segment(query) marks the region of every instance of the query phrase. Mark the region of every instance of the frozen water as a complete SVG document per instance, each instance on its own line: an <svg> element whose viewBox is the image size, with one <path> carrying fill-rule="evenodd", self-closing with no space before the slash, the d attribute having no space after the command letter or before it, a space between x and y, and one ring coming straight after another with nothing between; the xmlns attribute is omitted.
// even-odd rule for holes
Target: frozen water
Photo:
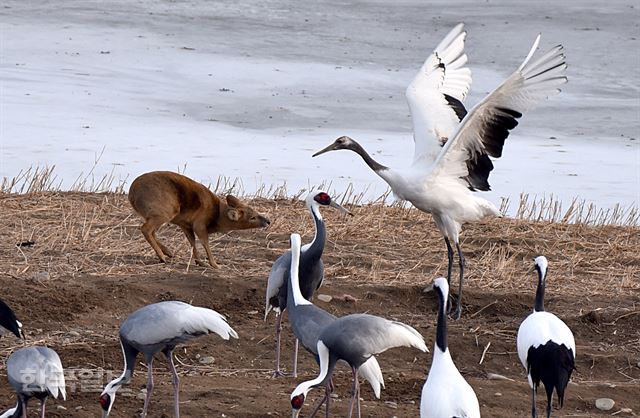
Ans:
<svg viewBox="0 0 640 418"><path fill-rule="evenodd" d="M213 182L221 175L241 180L247 193L264 184L286 184L291 192L329 180L338 193L350 183L374 198L387 188L353 153L335 152L311 159L311 154L345 133L357 139L386 166L409 164L412 155L411 124L403 91L427 55L452 26L463 20L469 33L466 47L475 81L467 104L474 105L519 65L538 32L543 32L542 50L561 42L566 48L570 81L561 93L525 115L509 139L490 179L494 191L483 194L498 205L502 196L517 201L519 193L553 195L567 202L576 196L603 207L640 203L640 79L639 14L635 1L430 1L241 1L96 1L90 2L5 0L1 10L0 177L12 177L30 166L56 166L56 174L67 186L94 167L96 178L113 171L115 177L129 182L143 171L186 168L186 174L204 183Z"/></svg>

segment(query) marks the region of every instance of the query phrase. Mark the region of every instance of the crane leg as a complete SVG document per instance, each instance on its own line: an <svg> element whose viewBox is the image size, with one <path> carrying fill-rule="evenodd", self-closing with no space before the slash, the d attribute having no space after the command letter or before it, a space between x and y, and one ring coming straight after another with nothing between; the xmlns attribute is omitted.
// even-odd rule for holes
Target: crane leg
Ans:
<svg viewBox="0 0 640 418"><path fill-rule="evenodd" d="M359 390L358 371L356 368L352 367L353 380L352 393L352 397L350 403L349 409L349 413L348 417L351 418L353 413L354 404L356 404L357 414L358 418L360 418Z"/></svg>
<svg viewBox="0 0 640 418"><path fill-rule="evenodd" d="M459 320L461 315L462 303L462 294L464 278L464 274L465 260L463 253L460 246L458 242L456 242L456 247L458 252L460 272L459 287L458 293L457 304L456 308L452 316L452 319Z"/></svg>
<svg viewBox="0 0 640 418"><path fill-rule="evenodd" d="M276 317L276 365L275 370L272 377L281 377L285 375L280 369L280 361L281 343L282 317L283 313L281 311Z"/></svg>
<svg viewBox="0 0 640 418"><path fill-rule="evenodd" d="M535 387L533 388L532 389L532 418L537 418L536 405L536 391Z"/></svg>
<svg viewBox="0 0 640 418"><path fill-rule="evenodd" d="M297 365L298 357L299 341L296 337L295 339L294 349L293 366L293 377L296 378L297 376Z"/></svg>
<svg viewBox="0 0 640 418"><path fill-rule="evenodd" d="M448 262L447 277L447 281L450 286L451 278L453 261L454 253L449 238L445 236L444 238L447 248ZM447 303L447 313L450 313L452 308L452 298L448 296Z"/></svg>
<svg viewBox="0 0 640 418"><path fill-rule="evenodd" d="M19 394L19 398L22 405L22 418L27 418L27 410L28 398L24 396L20 395Z"/></svg>
<svg viewBox="0 0 640 418"><path fill-rule="evenodd" d="M142 413L141 418L146 418L149 403L153 390L154 385L153 382L152 369L153 357L147 362L148 373L147 380L147 385L146 387L147 391L146 395Z"/></svg>
<svg viewBox="0 0 640 418"><path fill-rule="evenodd" d="M164 352L169 362L170 368L172 375L172 381L174 389L174 410L175 418L179 418L180 414L179 413L179 381L180 383L179 377L177 373L173 359L173 350Z"/></svg>
<svg viewBox="0 0 640 418"><path fill-rule="evenodd" d="M326 418L329 418L329 410L330 396L333 391L333 385L331 379L325 386L325 396L321 400L314 408L310 414L308 418L313 418L320 409L324 402L326 406L325 412Z"/></svg>
<svg viewBox="0 0 640 418"><path fill-rule="evenodd" d="M45 398L41 400L41 415L40 413L41 418L45 418L45 406L46 398Z"/></svg>

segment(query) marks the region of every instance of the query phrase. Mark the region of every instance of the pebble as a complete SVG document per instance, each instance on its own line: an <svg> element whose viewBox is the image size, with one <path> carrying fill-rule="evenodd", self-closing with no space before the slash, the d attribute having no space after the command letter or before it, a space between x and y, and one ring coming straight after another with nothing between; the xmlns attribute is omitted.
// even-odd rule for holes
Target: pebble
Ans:
<svg viewBox="0 0 640 418"><path fill-rule="evenodd" d="M385 401L385 405L390 408L395 409L399 408L396 402L389 401Z"/></svg>
<svg viewBox="0 0 640 418"><path fill-rule="evenodd" d="M501 380L514 381L514 380L502 375L494 373L489 373L488 372L487 377L489 380Z"/></svg>
<svg viewBox="0 0 640 418"><path fill-rule="evenodd" d="M494 395L498 397L502 396L502 393L498 392L497 391Z"/></svg>
<svg viewBox="0 0 640 418"><path fill-rule="evenodd" d="M316 298L323 302L328 303L333 299L332 296L324 294L319 294Z"/></svg>
<svg viewBox="0 0 640 418"><path fill-rule="evenodd" d="M74 408L76 409L74 410L78 410L78 411L83 409L83 406L78 406Z"/></svg>
<svg viewBox="0 0 640 418"><path fill-rule="evenodd" d="M80 337L80 333L76 331L69 331L68 334L69 336L74 337Z"/></svg>
<svg viewBox="0 0 640 418"><path fill-rule="evenodd" d="M56 408L59 410L67 410L67 408L61 405L57 405Z"/></svg>
<svg viewBox="0 0 640 418"><path fill-rule="evenodd" d="M251 311L247 312L248 315L256 315L260 312L256 310Z"/></svg>
<svg viewBox="0 0 640 418"><path fill-rule="evenodd" d="M608 411L612 409L614 407L615 403L612 399L608 398L600 398L595 400L595 405L599 410Z"/></svg>
<svg viewBox="0 0 640 418"><path fill-rule="evenodd" d="M209 364L214 363L215 360L214 357L210 356L204 356L200 358L199 361L202 364Z"/></svg>

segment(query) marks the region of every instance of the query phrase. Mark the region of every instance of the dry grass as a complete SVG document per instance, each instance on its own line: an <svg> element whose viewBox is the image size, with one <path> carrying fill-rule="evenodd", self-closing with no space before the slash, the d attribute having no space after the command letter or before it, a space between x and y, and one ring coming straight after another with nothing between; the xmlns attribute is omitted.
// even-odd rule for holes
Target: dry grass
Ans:
<svg viewBox="0 0 640 418"><path fill-rule="evenodd" d="M195 271L187 241L175 226L161 229L160 238L177 254L173 265L155 264L155 256L139 231L140 219L133 212L124 193L41 192L37 193L3 195L0 217L0 257L5 273L16 278L34 280L46 286L48 281L57 277L84 274L114 275L149 274L149 263L155 272L180 270ZM635 292L640 291L640 257L637 251L640 246L640 236L638 227L606 225L591 225L503 218L465 226L462 245L467 258L467 279L472 287L509 290L532 289L531 258L544 253L550 260L554 286L563 292L573 293L610 291ZM386 205L379 202L358 206L347 204L356 216L344 218L333 211L325 211L330 224L326 264L328 277L350 276L352 281L393 285L430 283L435 276L446 273L445 246L430 217L412 208ZM232 267L248 275L266 276L272 261L288 246L288 233L298 231L308 240L313 234L313 227L303 202L292 198L263 199L255 197L253 204L269 215L273 222L268 229L217 235L210 238L214 254L223 254Z"/></svg>

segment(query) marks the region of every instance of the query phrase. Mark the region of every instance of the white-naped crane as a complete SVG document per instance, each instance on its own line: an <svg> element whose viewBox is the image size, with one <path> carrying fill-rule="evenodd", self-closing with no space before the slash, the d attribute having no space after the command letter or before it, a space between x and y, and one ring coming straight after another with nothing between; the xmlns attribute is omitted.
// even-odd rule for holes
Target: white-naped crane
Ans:
<svg viewBox="0 0 640 418"><path fill-rule="evenodd" d="M320 211L320 207L332 207L344 213L351 215L349 211L333 200L327 192L319 190L310 192L305 199L306 206L309 210L314 221L315 231L314 239L310 243L302 246L299 265L300 289L303 296L310 301L314 293L321 285L324 275L324 267L322 256L326 240L326 226ZM287 251L274 262L267 283L265 306L265 321L272 308L276 313L276 366L274 376L283 376L280 366L282 315L287 306L288 294L288 282L290 274L291 256L291 251ZM297 371L298 340L296 339L294 351L293 370L292 376L296 377Z"/></svg>
<svg viewBox="0 0 640 418"><path fill-rule="evenodd" d="M502 216L494 204L477 196L474 192L491 190L487 179L494 166L489 157L500 158L504 144L511 130L515 128L521 115L546 98L559 92L559 85L566 83L565 71L566 65L562 45L556 46L537 59L532 59L540 40L539 34L529 53L518 69L497 88L467 113L461 101L468 90L470 79L469 71L462 67L466 62L463 27L459 25L450 32L427 60L418 74L409 86L406 93L413 119L415 148L413 162L409 166L397 169L387 167L377 162L352 138L343 135L330 145L314 154L316 156L329 151L345 149L358 153L369 167L390 186L396 198L411 202L417 209L431 214L445 241L448 253L448 265L447 278L450 283L454 254L451 241L455 244L459 259L460 275L457 306L451 317L460 319L465 260L459 242L462 223L477 221L486 217Z"/></svg>
<svg viewBox="0 0 640 418"><path fill-rule="evenodd" d="M146 417L150 399L154 388L152 370L154 355L161 352L168 358L174 390L174 405L175 417L179 418L179 380L173 360L173 352L177 345L185 343L197 337L214 332L227 341L230 337L238 338L237 333L231 328L222 315L213 310L195 306L179 301L164 301L145 306L130 314L122 324L119 331L120 342L124 358L124 370L122 375L108 383L101 394L100 401L103 418L109 415L115 400L116 393L122 385L128 383L132 377L138 353L142 353L147 367L147 390L141 418Z"/></svg>
<svg viewBox="0 0 640 418"><path fill-rule="evenodd" d="M300 290L300 283L298 274L301 249L301 239L299 235L294 233L291 237L291 260L290 277L288 281L288 297L287 307L289 320L293 333L305 349L314 355L315 360L319 363L317 344L323 329L337 320L335 316L316 306L304 297ZM380 398L381 389L384 385L384 381L380 367L375 356L371 356L359 369L359 374L370 383L376 398ZM330 377L325 383L325 396L311 413L310 418L314 415L326 401L326 417L329 418L329 411L330 395L333 389Z"/></svg>
<svg viewBox="0 0 640 418"><path fill-rule="evenodd" d="M337 319L323 329L317 343L317 350L320 366L320 374L314 379L300 383L291 394L290 399L292 407L292 417L297 418L308 393L312 388L324 385L331 379L336 363L340 360L345 361L351 367L353 378L352 395L349 407L349 418L351 418L355 404L358 418L360 417L360 395L358 373L362 365L373 356L395 347L413 347L428 353L423 337L413 328L403 323L367 314L352 314Z"/></svg>
<svg viewBox="0 0 640 418"><path fill-rule="evenodd" d="M63 367L60 358L56 352L48 347L38 346L32 346L19 349L10 355L6 364L6 371L10 386L16 391L18 398L17 406L1 414L0 418L26 418L28 402L32 398L38 399L41 404L41 418L45 418L45 405L47 397L60 398L66 401L66 388Z"/></svg>
<svg viewBox="0 0 640 418"><path fill-rule="evenodd" d="M532 390L532 418L537 417L536 406L536 394L540 381L544 384L547 396L546 417L550 418L553 391L556 391L559 408L563 406L565 390L575 367L576 350L574 337L570 329L563 321L553 314L545 311L544 304L545 287L548 262L545 256L537 256L533 262L538 275L538 280L534 310L520 325L517 336L517 348L519 359L526 370L529 384Z"/></svg>
<svg viewBox="0 0 640 418"><path fill-rule="evenodd" d="M457 417L480 418L480 411L477 397L473 389L460 373L454 363L448 348L447 335L447 321L446 310L449 287L446 279L441 277L434 280L434 287L439 303L437 320L436 341L433 353L433 360L425 383L422 390L420 409L420 418L453 418Z"/></svg>
<svg viewBox="0 0 640 418"><path fill-rule="evenodd" d="M0 337L8 333L13 333L17 338L21 339L25 338L24 334L22 330L22 324L17 318L13 311L4 301L0 299Z"/></svg>

